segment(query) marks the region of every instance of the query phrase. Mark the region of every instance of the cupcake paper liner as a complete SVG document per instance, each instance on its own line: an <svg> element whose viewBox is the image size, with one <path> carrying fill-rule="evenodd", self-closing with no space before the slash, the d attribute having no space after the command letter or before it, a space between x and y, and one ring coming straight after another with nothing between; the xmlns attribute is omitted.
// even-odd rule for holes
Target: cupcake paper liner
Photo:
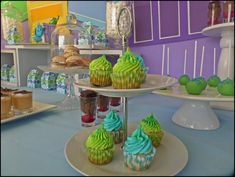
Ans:
<svg viewBox="0 0 235 177"><path fill-rule="evenodd" d="M104 150L100 150L89 148L87 149L88 157L89 161L93 163L93 164L100 165L106 164L112 161L112 159L114 151L114 147L112 147L112 148Z"/></svg>
<svg viewBox="0 0 235 177"><path fill-rule="evenodd" d="M160 132L145 132L150 138L152 142L153 146L157 148L159 146L164 134L164 132L162 131L158 131Z"/></svg>
<svg viewBox="0 0 235 177"><path fill-rule="evenodd" d="M150 153L144 154L140 154L132 155L134 154L129 154L124 151L124 162L127 167L135 171L142 171L149 168L153 160L156 153L156 149L153 147L152 151Z"/></svg>
<svg viewBox="0 0 235 177"><path fill-rule="evenodd" d="M139 72L122 73L113 73L111 74L112 84L113 88L120 89L125 89L140 88L144 73L145 72L141 71Z"/></svg>
<svg viewBox="0 0 235 177"><path fill-rule="evenodd" d="M123 140L123 129L118 129L120 130L114 131L109 132L112 136L115 144L118 144L122 142Z"/></svg>
<svg viewBox="0 0 235 177"><path fill-rule="evenodd" d="M100 86L110 86L112 82L110 76L111 72L109 71L90 70L89 72L90 76L90 81L93 85Z"/></svg>

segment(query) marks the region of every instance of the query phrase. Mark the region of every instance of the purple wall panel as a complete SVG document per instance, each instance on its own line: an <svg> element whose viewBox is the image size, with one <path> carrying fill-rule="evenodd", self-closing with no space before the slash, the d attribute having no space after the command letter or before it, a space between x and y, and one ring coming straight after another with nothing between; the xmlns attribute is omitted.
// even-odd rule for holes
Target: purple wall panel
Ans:
<svg viewBox="0 0 235 177"><path fill-rule="evenodd" d="M136 42L146 40L151 40L153 37L152 38L151 20L151 9L150 2L146 1L138 1L134 2L134 7L135 27L135 34Z"/></svg>
<svg viewBox="0 0 235 177"><path fill-rule="evenodd" d="M200 32L201 30L207 26L207 22L208 16L207 18L208 4L210 2L206 1L189 1L189 9L190 15L189 13L190 19L190 32L192 33L196 32Z"/></svg>
<svg viewBox="0 0 235 177"><path fill-rule="evenodd" d="M167 65L166 52L167 47L171 48L170 49L170 75L177 77L183 74L184 51L186 49L188 50L187 67L186 72L193 78L193 66L194 60L193 62L194 52L194 44L195 40L188 40L184 41L175 43L170 43L166 44L165 53L165 57L164 74L166 74ZM198 43L197 52L197 56L196 75L199 76L200 70L201 57L202 47L204 44L205 49L203 73L202 75L206 78L213 74L213 48L215 47L217 51L216 64L217 67L219 57L220 55L219 38L200 38L202 39L197 39ZM145 61L145 63L149 68L149 73L156 74L161 74L162 56L162 45L152 45L150 46L146 46L132 47L133 51L142 55Z"/></svg>
<svg viewBox="0 0 235 177"><path fill-rule="evenodd" d="M161 24L160 26L161 32L160 36L162 37L175 36L179 34L178 15L178 1L160 1L159 4L158 9L160 16L160 20L158 24L158 25ZM157 17L153 18L156 19L156 18Z"/></svg>

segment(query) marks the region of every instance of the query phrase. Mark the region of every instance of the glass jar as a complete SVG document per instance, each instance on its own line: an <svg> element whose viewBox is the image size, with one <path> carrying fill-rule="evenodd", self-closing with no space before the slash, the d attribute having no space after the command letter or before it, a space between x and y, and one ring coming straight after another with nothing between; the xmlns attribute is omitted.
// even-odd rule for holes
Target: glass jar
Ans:
<svg viewBox="0 0 235 177"><path fill-rule="evenodd" d="M67 18L67 23L59 25L56 28L52 33L51 36L51 61L49 61L52 67L59 68L61 69L65 67L76 66L88 67L91 60L91 50L87 49L86 53L82 54L80 53L80 49L78 45L78 41L81 31L82 31L81 27L78 26L76 16L72 14L70 14Z"/></svg>
<svg viewBox="0 0 235 177"><path fill-rule="evenodd" d="M121 97L109 97L110 102L109 105L110 110L112 110L118 112L122 112L122 106Z"/></svg>
<svg viewBox="0 0 235 177"><path fill-rule="evenodd" d="M221 13L221 10L220 1L210 1L208 7L208 26L210 26L221 23L220 17Z"/></svg>
<svg viewBox="0 0 235 177"><path fill-rule="evenodd" d="M98 95L97 104L97 118L101 121L104 119L109 110L109 97L101 95Z"/></svg>
<svg viewBox="0 0 235 177"><path fill-rule="evenodd" d="M110 47L115 48L122 48L121 43L121 38L118 33L118 29L117 22L120 11L123 7L128 7L131 11L131 7L132 3L131 1L107 1L106 4L106 34L108 38L108 42L110 46Z"/></svg>
<svg viewBox="0 0 235 177"><path fill-rule="evenodd" d="M223 6L223 22L225 23L234 22L234 1L224 1Z"/></svg>

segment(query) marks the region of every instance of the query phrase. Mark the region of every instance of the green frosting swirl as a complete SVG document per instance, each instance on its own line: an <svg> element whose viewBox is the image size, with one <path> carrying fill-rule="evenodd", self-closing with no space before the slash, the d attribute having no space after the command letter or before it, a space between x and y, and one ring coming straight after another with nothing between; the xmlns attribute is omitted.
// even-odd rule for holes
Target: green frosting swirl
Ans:
<svg viewBox="0 0 235 177"><path fill-rule="evenodd" d="M113 70L114 74L116 72L130 72L135 71L137 72L142 70L140 62L138 61L133 53L128 50L118 59L118 60L116 64L114 65Z"/></svg>
<svg viewBox="0 0 235 177"><path fill-rule="evenodd" d="M102 55L102 56L92 61L89 65L89 69L92 70L97 70L108 71L112 71L112 66L111 62L110 62L106 59L105 55Z"/></svg>
<svg viewBox="0 0 235 177"><path fill-rule="evenodd" d="M151 115L146 117L146 118L141 121L140 126L143 130L145 132L157 132L161 130L161 128L159 123L154 117L152 113Z"/></svg>
<svg viewBox="0 0 235 177"><path fill-rule="evenodd" d="M88 138L85 144L87 148L90 148L98 150L105 150L113 147L114 144L112 136L107 132L103 126L99 128L92 132L92 133Z"/></svg>

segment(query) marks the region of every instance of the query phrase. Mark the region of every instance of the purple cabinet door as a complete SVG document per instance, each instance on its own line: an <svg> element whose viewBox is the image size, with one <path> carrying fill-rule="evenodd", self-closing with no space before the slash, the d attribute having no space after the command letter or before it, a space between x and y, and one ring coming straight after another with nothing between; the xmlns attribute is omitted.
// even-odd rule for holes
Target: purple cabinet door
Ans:
<svg viewBox="0 0 235 177"><path fill-rule="evenodd" d="M187 1L188 21L188 35L196 34L201 33L202 29L206 27L207 26L207 22L208 18L207 15L208 9L208 5L209 1Z"/></svg>
<svg viewBox="0 0 235 177"><path fill-rule="evenodd" d="M178 1L158 1L158 19L159 35L159 39L172 38L181 36L180 35L180 2Z"/></svg>
<svg viewBox="0 0 235 177"><path fill-rule="evenodd" d="M133 6L133 21L134 39L134 43L140 43L150 41L154 40L153 39L153 30L152 11L152 2L150 1L134 1Z"/></svg>

